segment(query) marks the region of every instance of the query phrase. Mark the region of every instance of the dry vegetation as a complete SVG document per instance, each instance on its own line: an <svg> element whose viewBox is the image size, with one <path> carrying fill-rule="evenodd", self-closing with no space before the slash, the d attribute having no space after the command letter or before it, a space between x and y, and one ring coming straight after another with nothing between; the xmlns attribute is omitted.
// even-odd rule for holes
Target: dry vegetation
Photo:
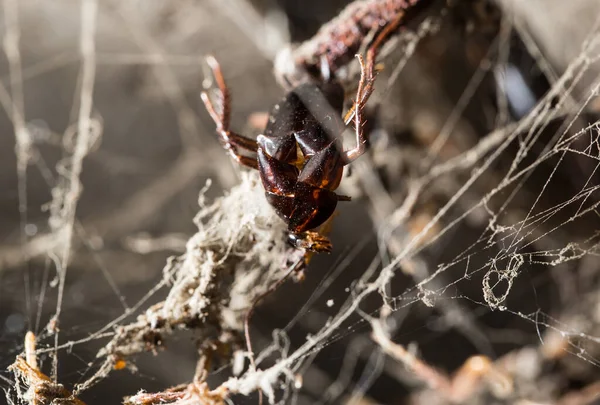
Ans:
<svg viewBox="0 0 600 405"><path fill-rule="evenodd" d="M593 0L495 0L420 0L420 9L382 50L382 68L368 109L369 153L350 165L340 191L354 200L341 206L331 229L334 253L314 256L302 274L290 270L303 256L284 242L285 226L266 203L257 174L238 169L221 148L198 94L208 85L204 54L213 53L220 61L233 96L232 127L248 135L259 133L256 122L285 91L276 83L307 79L298 67L315 67L332 26L345 1L227 0L178 0L151 2L144 0L2 0L0 18L3 48L0 58L1 185L0 304L0 382L9 403L237 404L262 402L312 404L593 404L600 400L600 267L599 254L600 154L600 6ZM356 91L358 68L351 54L331 65L351 95ZM357 0L334 24L375 4L389 4L383 0ZM253 350L247 351L244 323L249 310L258 301L249 329Z"/></svg>

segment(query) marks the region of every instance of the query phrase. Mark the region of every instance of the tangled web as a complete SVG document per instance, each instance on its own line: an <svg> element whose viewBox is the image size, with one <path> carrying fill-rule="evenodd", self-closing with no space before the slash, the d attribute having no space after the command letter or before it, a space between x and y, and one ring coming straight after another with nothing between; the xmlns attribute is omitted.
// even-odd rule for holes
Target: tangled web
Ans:
<svg viewBox="0 0 600 405"><path fill-rule="evenodd" d="M157 3L82 0L76 14L68 1L41 6L33 1L3 0L4 55L0 99L6 115L4 144L5 220L0 256L1 381L9 403L242 403L260 398L271 403L394 403L519 403L590 403L600 395L600 275L599 271L600 135L600 22L582 23L569 48L578 50L563 63L538 29L536 16L503 0L490 27L458 7L432 6L427 18L389 44L372 102L371 151L353 164L342 182L342 193L353 196L332 223L333 256L314 256L305 270L293 268L304 256L285 243L285 225L267 204L257 172L238 171L218 144L210 119L202 111L198 96L204 77L201 53L217 52L233 96L233 126L252 134L262 114L281 94L271 74L272 59L289 42L288 33L303 28L292 2L281 1L260 11L249 0ZM315 5L315 15L333 16L332 5ZM352 94L354 84L351 66L342 72ZM548 8L545 22L561 14ZM527 54L531 65L520 66Z"/></svg>

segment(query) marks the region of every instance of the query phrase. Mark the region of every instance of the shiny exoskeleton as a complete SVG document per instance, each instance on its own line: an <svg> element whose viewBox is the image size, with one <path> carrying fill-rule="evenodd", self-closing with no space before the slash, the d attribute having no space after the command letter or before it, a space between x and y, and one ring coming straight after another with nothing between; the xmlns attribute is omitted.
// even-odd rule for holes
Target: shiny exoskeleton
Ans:
<svg viewBox="0 0 600 405"><path fill-rule="evenodd" d="M202 97L208 111L216 124L220 140L233 158L241 164L259 170L267 199L281 218L288 224L289 240L294 246L312 251L331 251L331 245L327 238L314 231L332 216L339 201L347 201L351 198L335 194L341 180L344 166L364 153L367 140L363 131L363 108L373 88L374 78L374 68L371 57L366 65L360 56L361 76L354 105L346 115L346 120L342 119L344 91L340 84L334 80L327 80L320 84L301 84L288 93L282 100L273 107L264 134L258 136L256 141L229 130L230 98L219 64L213 57L208 57L207 62L211 68L218 87L219 110L205 91ZM343 151L340 136L353 117L355 125L357 144L353 149Z"/></svg>

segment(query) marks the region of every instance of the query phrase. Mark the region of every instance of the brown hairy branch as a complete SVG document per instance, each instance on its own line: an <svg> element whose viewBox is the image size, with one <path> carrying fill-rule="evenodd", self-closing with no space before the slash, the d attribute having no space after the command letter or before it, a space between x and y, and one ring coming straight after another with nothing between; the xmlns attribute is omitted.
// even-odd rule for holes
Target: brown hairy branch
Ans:
<svg viewBox="0 0 600 405"><path fill-rule="evenodd" d="M19 356L15 361L8 369L14 373L17 384L16 388L19 397L31 405L49 405L60 401L61 404L70 405L87 405L76 397L67 389L63 385L56 382L39 370L37 364L35 336L32 332L27 332L25 339L25 357Z"/></svg>
<svg viewBox="0 0 600 405"><path fill-rule="evenodd" d="M294 50L285 49L279 54L275 63L275 73L281 84L297 83L306 80L306 73L317 77L324 63L334 76L341 69L352 62L355 55L371 41L377 33L393 25L395 31L406 28L409 24L414 27L417 22L417 17L425 11L431 0L358 0L351 3L337 16L323 26L314 37L306 41ZM392 35L386 35L380 46L389 41Z"/></svg>

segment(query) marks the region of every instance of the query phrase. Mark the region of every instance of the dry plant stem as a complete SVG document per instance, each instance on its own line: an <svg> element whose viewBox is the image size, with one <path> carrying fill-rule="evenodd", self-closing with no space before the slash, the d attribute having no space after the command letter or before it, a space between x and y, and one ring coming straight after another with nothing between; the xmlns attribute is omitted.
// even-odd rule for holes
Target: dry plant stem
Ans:
<svg viewBox="0 0 600 405"><path fill-rule="evenodd" d="M38 369L36 351L36 342L35 340L36 338L32 331L28 331L25 337L25 358L27 363L30 367L34 369Z"/></svg>
<svg viewBox="0 0 600 405"><path fill-rule="evenodd" d="M60 384L55 382L46 375L37 369L32 368L23 358L18 357L13 365L8 368L16 375L16 380L21 382L27 388L27 392L22 393L22 398L31 405L47 405L60 401L61 404L78 405L85 405L85 403L74 396L70 391Z"/></svg>
<svg viewBox="0 0 600 405"><path fill-rule="evenodd" d="M557 402L557 405L592 405L596 403L600 397L600 382L595 382L577 391L566 394Z"/></svg>
<svg viewBox="0 0 600 405"><path fill-rule="evenodd" d="M431 388L448 393L450 392L451 384L447 376L434 369L419 359L413 354L409 352L402 346L391 341L385 330L381 320L372 320L371 324L372 328L372 337L375 343L379 345L385 353L389 355L393 358L404 363L409 370L415 374L419 379L427 384Z"/></svg>
<svg viewBox="0 0 600 405"><path fill-rule="evenodd" d="M357 0L350 4L336 17L322 27L317 34L294 52L296 64L312 70L321 64L321 59L325 58L334 74L342 66L348 63L359 50L372 32L377 32L383 27L392 26L396 27L406 23L407 12L412 9L420 3L425 3L429 0ZM381 41L381 45L389 36Z"/></svg>
<svg viewBox="0 0 600 405"><path fill-rule="evenodd" d="M211 393L211 392L205 380L208 373L207 367L210 362L211 354L204 353L198 361L196 374L192 383L185 384L170 388L162 392L154 393L148 393L142 392L125 399L123 403L126 405L156 405L161 404L184 405L193 405L197 404L212 405L225 405L225 398L221 392Z"/></svg>
<svg viewBox="0 0 600 405"><path fill-rule="evenodd" d="M185 384L170 388L162 392L154 393L148 393L142 392L124 399L124 405L144 405L167 404L181 405L204 404L219 405L225 403L222 395L218 394L211 394L208 385L205 381L208 374L208 368L212 354L208 348L201 356L196 365L196 374L192 383L185 385Z"/></svg>
<svg viewBox="0 0 600 405"><path fill-rule="evenodd" d="M70 391L60 384L54 381L38 369L37 364L35 341L36 337L30 330L26 335L25 340L25 358L18 356L15 361L8 369L15 374L16 388L18 397L31 405L42 405L58 403L68 405L85 405L85 403L77 398ZM25 392L20 391L22 387L26 388Z"/></svg>
<svg viewBox="0 0 600 405"><path fill-rule="evenodd" d="M386 331L382 320L371 320L372 331L372 339L380 346L385 353L404 364L413 375L427 385L429 389L434 390L452 403L462 403L472 397L476 391L480 389L482 380L486 380L496 395L501 397L512 391L512 381L506 372L502 371L486 356L471 356L456 373L451 377L435 369L408 351L401 345L391 341Z"/></svg>
<svg viewBox="0 0 600 405"><path fill-rule="evenodd" d="M188 385L180 386L169 389L163 392L155 393L140 393L125 399L124 405L157 405L161 404L182 405L223 405L226 403L223 395L219 393L214 393L209 390L208 385L204 382L195 382Z"/></svg>

